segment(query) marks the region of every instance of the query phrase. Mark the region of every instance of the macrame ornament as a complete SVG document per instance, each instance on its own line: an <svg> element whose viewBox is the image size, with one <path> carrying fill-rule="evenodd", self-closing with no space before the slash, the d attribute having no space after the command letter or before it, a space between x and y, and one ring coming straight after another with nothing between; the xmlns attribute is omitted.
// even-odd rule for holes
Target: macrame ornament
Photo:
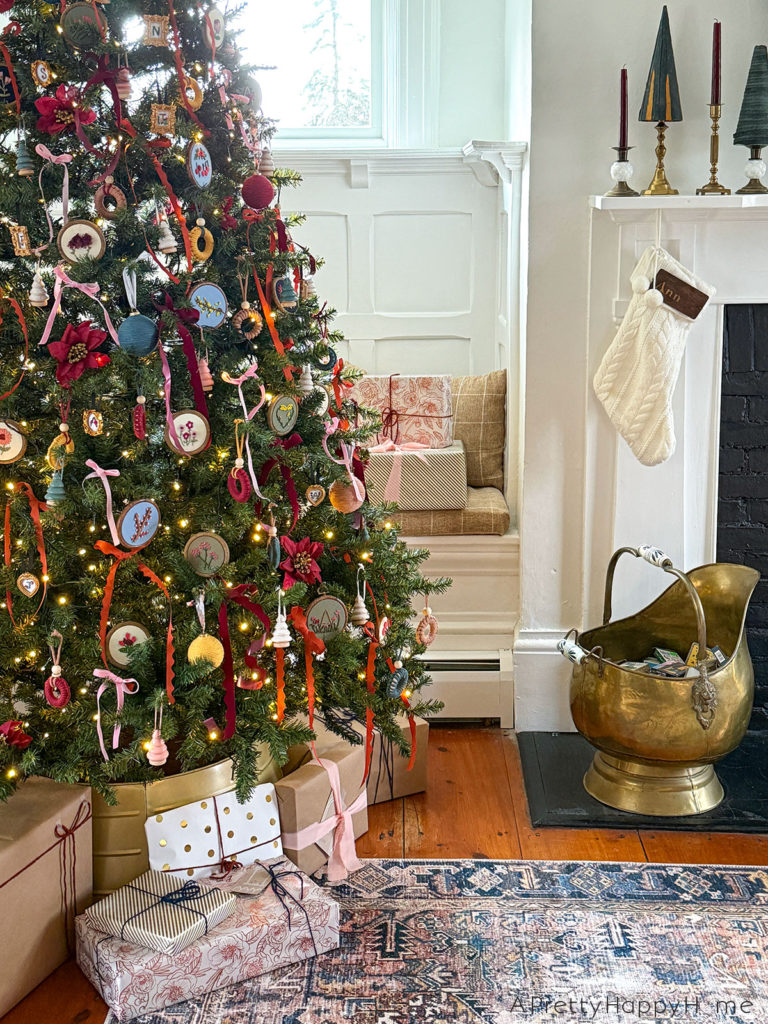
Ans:
<svg viewBox="0 0 768 1024"><path fill-rule="evenodd" d="M120 209L125 209L127 205L127 200L124 192L114 184L114 178L109 174L94 195L94 204L97 214L105 220L115 220Z"/></svg>
<svg viewBox="0 0 768 1024"><path fill-rule="evenodd" d="M350 615L351 622L356 626L364 626L369 620L369 616L364 599L364 590L361 590L360 584L361 576L364 581L364 569L359 565L356 580L356 597Z"/></svg>
<svg viewBox="0 0 768 1024"><path fill-rule="evenodd" d="M436 617L432 614L432 610L429 606L425 596L425 606L422 612L422 617L416 627L415 633L418 641L424 646L430 646L434 641L438 633L439 625Z"/></svg>
<svg viewBox="0 0 768 1024"><path fill-rule="evenodd" d="M142 394L138 394L136 401L137 403L133 410L132 421L134 435L137 439L142 440L146 439L146 413L145 409L146 397Z"/></svg>
<svg viewBox="0 0 768 1024"><path fill-rule="evenodd" d="M210 662L211 670L218 669L224 660L224 648L220 640L206 632L204 593L201 591L194 601L187 603L195 607L201 628L201 634L192 640L187 651L187 658L190 663L195 663L201 661Z"/></svg>
<svg viewBox="0 0 768 1024"><path fill-rule="evenodd" d="M37 269L34 274L32 283L29 294L29 301L32 306L40 308L44 307L48 304L49 297L44 285L39 269Z"/></svg>
<svg viewBox="0 0 768 1024"><path fill-rule="evenodd" d="M152 766L159 767L163 765L167 762L169 754L167 746L162 737L162 706L159 710L159 719L158 716L158 708L155 709L153 733L146 752L147 759Z"/></svg>
<svg viewBox="0 0 768 1024"><path fill-rule="evenodd" d="M242 298L240 309L234 316L232 320L233 325L245 339L252 340L260 333L263 323L262 317L257 310L253 308L248 300L248 279L247 275L238 274L238 279L240 286Z"/></svg>
<svg viewBox="0 0 768 1024"><path fill-rule="evenodd" d="M175 254L178 249L177 241L172 233L167 219L163 218L159 224L158 250L162 253L168 255Z"/></svg>
<svg viewBox="0 0 768 1024"><path fill-rule="evenodd" d="M213 390L214 384L214 379L211 373L208 360L208 353L206 349L205 355L198 358L198 371L202 388L205 393L209 393Z"/></svg>
<svg viewBox="0 0 768 1024"><path fill-rule="evenodd" d="M201 216L196 219L196 227L189 232L189 237L193 262L204 262L208 260L212 254L214 249L214 239L212 233L205 226L205 219Z"/></svg>
<svg viewBox="0 0 768 1024"><path fill-rule="evenodd" d="M266 553L268 562L274 569L278 569L282 558L280 541L277 535L277 531L274 516L270 508L270 524L266 527L268 536Z"/></svg>
<svg viewBox="0 0 768 1024"><path fill-rule="evenodd" d="M235 429L235 444L237 455L234 466L228 475L227 484L229 492L233 499L241 504L247 502L251 494L251 484L247 473L244 468L245 464L243 454L245 439L245 433L240 429L244 424L243 419L236 419L234 423Z"/></svg>
<svg viewBox="0 0 768 1024"><path fill-rule="evenodd" d="M402 660L399 659L393 662L394 671L391 673L387 691L389 697L395 699L401 698L409 682L409 672L404 668Z"/></svg>
<svg viewBox="0 0 768 1024"><path fill-rule="evenodd" d="M54 643L48 644L53 663L50 676L44 682L44 693L47 703L52 707L58 709L64 708L70 701L71 693L69 685L63 677L60 662L61 651L63 642L63 635L55 629L51 635L54 640L58 639L58 646L54 647Z"/></svg>
<svg viewBox="0 0 768 1024"><path fill-rule="evenodd" d="M654 285L659 271L666 271L711 298L716 290L693 274L658 245L646 249L631 275L632 298L619 330L607 351L594 378L594 391L613 424L642 464L652 466L665 462L673 453L676 445L672 407L672 397L677 382L686 341L693 320L665 304L663 295Z"/></svg>

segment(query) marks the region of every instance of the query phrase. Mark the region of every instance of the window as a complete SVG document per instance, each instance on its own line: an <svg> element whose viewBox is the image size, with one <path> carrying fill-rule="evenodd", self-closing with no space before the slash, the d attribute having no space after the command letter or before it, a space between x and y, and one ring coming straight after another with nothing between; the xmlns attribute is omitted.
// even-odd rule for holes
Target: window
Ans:
<svg viewBox="0 0 768 1024"><path fill-rule="evenodd" d="M379 139L383 137L382 69L384 62L384 0L292 0L288 3L259 4L253 14L252 30L246 21L242 40L246 60L266 67L257 73L262 88L265 115L278 121L279 137L284 140Z"/></svg>

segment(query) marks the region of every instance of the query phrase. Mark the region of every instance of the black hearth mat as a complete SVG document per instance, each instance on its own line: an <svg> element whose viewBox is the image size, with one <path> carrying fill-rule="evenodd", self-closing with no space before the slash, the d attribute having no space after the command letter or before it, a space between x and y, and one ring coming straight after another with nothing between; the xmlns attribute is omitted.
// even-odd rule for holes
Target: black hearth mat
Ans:
<svg viewBox="0 0 768 1024"><path fill-rule="evenodd" d="M716 809L702 814L682 817L653 817L633 814L605 806L590 796L583 788L583 777L595 753L594 749L580 734L572 733L524 732L517 735L532 826L624 828L651 828L655 830L705 830L720 832L768 833L768 729L749 731L738 748L714 767L725 790L725 799Z"/></svg>

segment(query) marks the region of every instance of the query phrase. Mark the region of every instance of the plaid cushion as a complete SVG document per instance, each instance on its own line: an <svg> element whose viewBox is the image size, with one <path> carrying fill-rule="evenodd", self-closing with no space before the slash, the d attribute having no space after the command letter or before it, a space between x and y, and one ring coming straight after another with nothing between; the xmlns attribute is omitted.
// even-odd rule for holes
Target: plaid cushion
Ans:
<svg viewBox="0 0 768 1024"><path fill-rule="evenodd" d="M397 513L403 534L407 536L469 535L503 535L507 532L510 522L510 514L502 492L494 487L475 488L470 486L467 490L467 505L461 510L419 511Z"/></svg>
<svg viewBox="0 0 768 1024"><path fill-rule="evenodd" d="M492 487L504 489L504 469L506 385L506 370L499 370L480 376L453 377L451 382L454 438L463 442L466 454L467 472L467 482L470 487Z"/></svg>

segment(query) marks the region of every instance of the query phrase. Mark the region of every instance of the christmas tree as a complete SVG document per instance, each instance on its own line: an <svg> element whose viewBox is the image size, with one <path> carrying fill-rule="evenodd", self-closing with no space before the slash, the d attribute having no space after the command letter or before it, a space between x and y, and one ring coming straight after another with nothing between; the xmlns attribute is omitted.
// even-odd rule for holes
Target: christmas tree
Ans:
<svg viewBox="0 0 768 1024"><path fill-rule="evenodd" d="M217 8L125 0L54 5L31 0L3 0L12 20L0 38L1 220L0 484L5 501L0 636L5 668L0 692L0 796L30 774L90 783L107 796L112 782L147 780L232 756L241 796L257 781L262 744L281 762L289 745L310 738L305 715L320 707L330 729L349 735L349 711L403 745L397 715L427 715L437 706L420 695L425 676L411 613L412 595L444 590L447 580L425 580L419 569L428 552L410 550L399 538L393 507L372 507L365 498L364 462L373 422L347 398L356 372L336 357L332 313L314 296L314 257L293 238L301 219L280 217L281 192L299 177L274 166L269 148L275 125L262 116L259 85L237 51L237 32Z"/></svg>

